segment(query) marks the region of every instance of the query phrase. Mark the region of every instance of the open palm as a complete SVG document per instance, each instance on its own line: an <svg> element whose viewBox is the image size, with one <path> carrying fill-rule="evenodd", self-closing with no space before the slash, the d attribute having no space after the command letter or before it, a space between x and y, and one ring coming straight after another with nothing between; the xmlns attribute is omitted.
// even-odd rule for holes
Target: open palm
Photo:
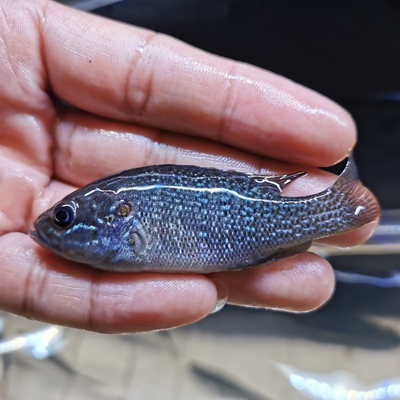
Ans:
<svg viewBox="0 0 400 400"><path fill-rule="evenodd" d="M218 299L228 294L230 303L299 311L311 310L323 304L332 294L335 277L328 262L309 252L265 266L236 272L205 275L153 274L119 274L100 271L62 259L36 245L27 235L35 218L66 194L96 178L122 169L162 163L193 164L246 171L285 172L307 168L309 174L290 185L284 193L292 195L312 194L326 188L336 178L313 167L333 164L345 156L355 142L355 128L349 115L333 102L311 91L272 73L205 53L163 35L110 21L69 9L49 1L3 0L0 5L0 189L0 308L35 319L104 332L130 332L166 328L193 322L209 314L216 306ZM331 243L347 246L364 241L373 230L374 222L353 232L329 239Z"/></svg>

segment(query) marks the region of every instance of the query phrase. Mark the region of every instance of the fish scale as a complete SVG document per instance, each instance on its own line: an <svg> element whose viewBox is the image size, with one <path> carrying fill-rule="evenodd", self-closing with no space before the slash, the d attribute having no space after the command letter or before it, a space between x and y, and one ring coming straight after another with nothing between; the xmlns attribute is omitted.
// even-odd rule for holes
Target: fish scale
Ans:
<svg viewBox="0 0 400 400"><path fill-rule="evenodd" d="M351 155L345 169L332 186L321 193L302 197L286 197L281 195L282 189L305 173L266 176L193 166L165 165L152 166L128 170L100 179L70 194L41 215L35 222L35 229L30 236L41 245L66 258L106 270L130 272L140 271L193 272L203 273L235 270L271 262L280 258L291 256L307 250L313 240L349 231L375 219L379 216L379 208L373 196L363 188L358 179L354 162Z"/></svg>

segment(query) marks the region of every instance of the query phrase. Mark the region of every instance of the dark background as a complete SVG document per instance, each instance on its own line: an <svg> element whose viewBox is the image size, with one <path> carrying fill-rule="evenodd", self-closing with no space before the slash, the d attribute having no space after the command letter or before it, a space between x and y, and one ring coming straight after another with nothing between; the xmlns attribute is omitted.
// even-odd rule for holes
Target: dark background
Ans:
<svg viewBox="0 0 400 400"><path fill-rule="evenodd" d="M355 155L362 179L377 195L383 208L400 208L400 159L400 2L395 0L333 1L306 0L126 0L94 11L100 14L169 34L195 46L217 54L256 65L285 76L322 93L340 103L353 114L359 129L359 142Z"/></svg>

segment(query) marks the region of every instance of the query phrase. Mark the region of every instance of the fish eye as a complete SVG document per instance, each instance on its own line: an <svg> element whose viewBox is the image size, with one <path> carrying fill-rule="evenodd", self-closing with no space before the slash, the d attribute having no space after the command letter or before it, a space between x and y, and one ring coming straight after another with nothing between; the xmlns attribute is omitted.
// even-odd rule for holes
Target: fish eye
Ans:
<svg viewBox="0 0 400 400"><path fill-rule="evenodd" d="M76 218L76 209L75 204L71 204L67 203L68 204L61 204L55 207L53 211L52 216L53 223L57 226L61 228L67 228L69 227L75 222Z"/></svg>
<svg viewBox="0 0 400 400"><path fill-rule="evenodd" d="M131 212L131 207L129 204L125 203L120 203L116 209L116 215L119 217L127 217Z"/></svg>

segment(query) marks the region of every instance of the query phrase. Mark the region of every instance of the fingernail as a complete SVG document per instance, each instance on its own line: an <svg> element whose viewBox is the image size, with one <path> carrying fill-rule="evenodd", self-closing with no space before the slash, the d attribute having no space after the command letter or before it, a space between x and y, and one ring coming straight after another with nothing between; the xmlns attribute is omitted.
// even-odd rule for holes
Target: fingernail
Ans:
<svg viewBox="0 0 400 400"><path fill-rule="evenodd" d="M217 301L214 310L209 314L213 314L219 311L224 307L227 302L229 295L229 293L228 288L224 282L218 279L214 279L213 282L217 290Z"/></svg>

